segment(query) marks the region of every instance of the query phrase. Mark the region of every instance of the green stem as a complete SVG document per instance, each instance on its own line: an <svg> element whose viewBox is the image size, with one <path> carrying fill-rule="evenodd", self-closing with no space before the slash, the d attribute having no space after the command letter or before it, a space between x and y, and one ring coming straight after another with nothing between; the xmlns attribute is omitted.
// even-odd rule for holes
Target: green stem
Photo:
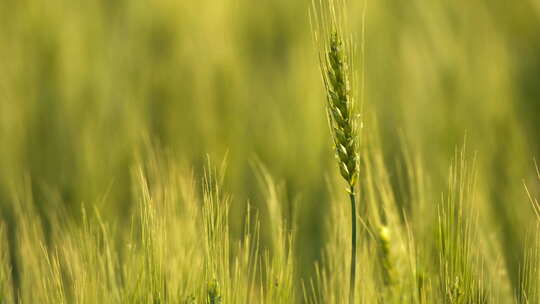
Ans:
<svg viewBox="0 0 540 304"><path fill-rule="evenodd" d="M354 186L351 186L349 194L350 198L351 206L351 237L351 256L350 279L349 300L349 304L354 304L355 292L356 268L356 248L357 244L356 239L357 241L356 216L356 207Z"/></svg>

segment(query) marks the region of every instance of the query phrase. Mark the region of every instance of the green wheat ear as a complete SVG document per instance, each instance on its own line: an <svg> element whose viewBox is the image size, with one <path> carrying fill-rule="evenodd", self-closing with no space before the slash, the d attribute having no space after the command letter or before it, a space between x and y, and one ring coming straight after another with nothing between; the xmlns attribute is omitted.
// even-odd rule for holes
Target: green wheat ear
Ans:
<svg viewBox="0 0 540 304"><path fill-rule="evenodd" d="M393 287L396 283L396 275L394 267L394 263L391 250L391 246L392 238L390 230L387 226L381 226L379 230L378 237L380 244L380 255L382 267L383 281L384 284L391 296Z"/></svg>
<svg viewBox="0 0 540 304"><path fill-rule="evenodd" d="M219 282L215 279L213 279L210 283L208 287L208 290L206 303L209 304L217 304L221 303L222 298L220 293L220 289Z"/></svg>
<svg viewBox="0 0 540 304"><path fill-rule="evenodd" d="M354 102L351 92L350 83L349 68L347 64L347 55L344 50L345 45L341 37L337 32L333 32L329 40L329 44L325 56L321 62L323 78L327 96L327 112L330 127L334 142L334 146L339 165L340 173L352 189L355 185L358 177L358 157L356 123L357 115L355 115Z"/></svg>
<svg viewBox="0 0 540 304"><path fill-rule="evenodd" d="M313 0L313 6L311 17L314 38L319 54L320 69L325 89L327 103L326 110L336 156L341 175L348 184L347 190L350 198L351 206L351 256L349 302L354 304L356 272L356 194L355 186L357 182L359 173L358 139L357 135L358 119L359 115L356 113L354 93L354 78L353 69L354 49L352 41L343 34L345 21L345 6L341 0Z"/></svg>

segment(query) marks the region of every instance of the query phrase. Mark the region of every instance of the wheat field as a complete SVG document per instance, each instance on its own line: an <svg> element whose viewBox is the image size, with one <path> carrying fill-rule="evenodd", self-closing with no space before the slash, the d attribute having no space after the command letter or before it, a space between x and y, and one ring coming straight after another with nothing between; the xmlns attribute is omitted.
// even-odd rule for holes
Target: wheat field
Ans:
<svg viewBox="0 0 540 304"><path fill-rule="evenodd" d="M249 304L434 303L540 303L540 2L536 0L342 1L350 50L350 88L326 51L341 44L314 23L313 0L154 0L0 0L0 304L115 303ZM349 92L357 105L349 112ZM357 210L351 214L351 196Z"/></svg>

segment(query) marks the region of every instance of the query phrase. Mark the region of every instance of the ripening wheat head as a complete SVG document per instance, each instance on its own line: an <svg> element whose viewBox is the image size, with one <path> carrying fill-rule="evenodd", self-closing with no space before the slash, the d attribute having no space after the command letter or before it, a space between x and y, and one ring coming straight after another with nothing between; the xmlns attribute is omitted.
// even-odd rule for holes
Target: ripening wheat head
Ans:
<svg viewBox="0 0 540 304"><path fill-rule="evenodd" d="M335 7L345 7L341 5L336 5L334 1L319 2L319 6L324 6L324 9L314 10L314 26L315 40L318 45L321 73L325 87L327 102L327 113L329 124L333 138L336 155L342 177L346 180L350 187L354 187L358 176L358 156L357 123L358 117L355 113L355 99L353 93L354 75L352 71L354 54L352 39L343 36L343 27L344 13Z"/></svg>
<svg viewBox="0 0 540 304"><path fill-rule="evenodd" d="M325 88L327 103L327 116L333 139L340 172L349 185L348 189L351 205L351 258L349 296L349 304L355 303L356 253L356 196L355 185L357 181L359 168L358 163L357 117L355 110L353 92L356 92L351 87L354 82L351 66L354 58L352 43L352 39L346 39L343 30L343 26L346 22L345 6L341 0L320 0L317 4L314 0L311 20L315 22L312 26L319 54L321 73Z"/></svg>

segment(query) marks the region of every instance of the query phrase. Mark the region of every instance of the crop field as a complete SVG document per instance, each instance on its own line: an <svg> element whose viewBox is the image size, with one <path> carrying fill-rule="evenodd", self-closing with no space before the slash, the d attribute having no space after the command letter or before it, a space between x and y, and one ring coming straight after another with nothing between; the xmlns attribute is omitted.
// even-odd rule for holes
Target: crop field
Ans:
<svg viewBox="0 0 540 304"><path fill-rule="evenodd" d="M0 304L147 304L359 304L458 304L493 303L540 304L540 0L103 0L0 0Z"/></svg>

